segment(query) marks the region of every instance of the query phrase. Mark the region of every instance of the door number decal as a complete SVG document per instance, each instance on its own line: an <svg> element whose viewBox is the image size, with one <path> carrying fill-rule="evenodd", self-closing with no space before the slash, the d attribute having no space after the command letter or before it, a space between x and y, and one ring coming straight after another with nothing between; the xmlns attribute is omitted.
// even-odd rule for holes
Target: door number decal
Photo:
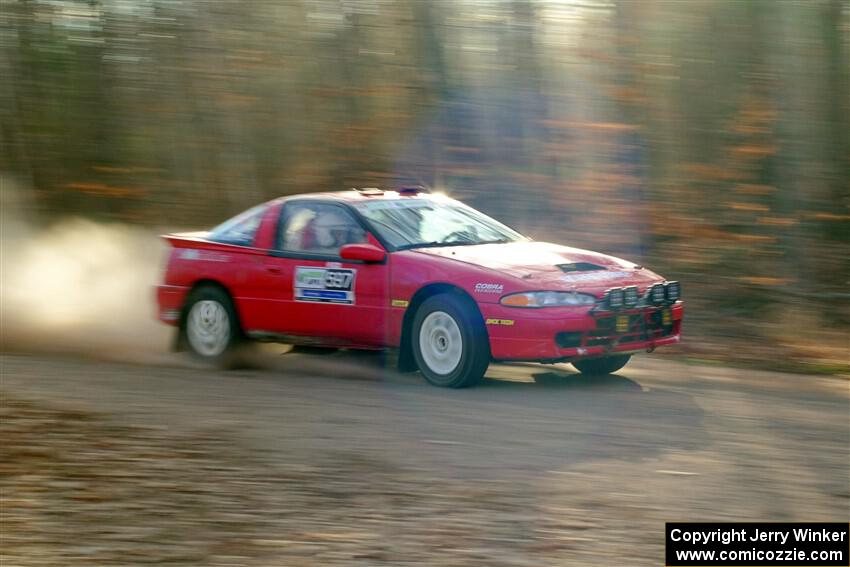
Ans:
<svg viewBox="0 0 850 567"><path fill-rule="evenodd" d="M352 269L298 266L295 271L294 288L294 300L299 301L318 302L342 304L355 304L354 283L356 271Z"/></svg>

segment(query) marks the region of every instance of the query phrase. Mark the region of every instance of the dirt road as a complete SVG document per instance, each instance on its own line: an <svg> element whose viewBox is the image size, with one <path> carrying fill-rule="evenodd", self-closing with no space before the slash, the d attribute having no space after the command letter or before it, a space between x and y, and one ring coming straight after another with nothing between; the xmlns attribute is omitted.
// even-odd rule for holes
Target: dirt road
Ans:
<svg viewBox="0 0 850 567"><path fill-rule="evenodd" d="M109 564L224 565L662 565L664 521L801 520L846 521L850 515L850 385L847 380L680 364L654 357L638 358L618 375L591 379L573 373L568 366L494 366L479 388L452 392L428 386L417 375L396 375L381 369L379 356L336 355L321 357L263 355L258 369L222 373L196 367L174 357L149 366L66 358L12 355L0 356L4 415L0 486L4 503L0 563L13 565L105 565Z"/></svg>

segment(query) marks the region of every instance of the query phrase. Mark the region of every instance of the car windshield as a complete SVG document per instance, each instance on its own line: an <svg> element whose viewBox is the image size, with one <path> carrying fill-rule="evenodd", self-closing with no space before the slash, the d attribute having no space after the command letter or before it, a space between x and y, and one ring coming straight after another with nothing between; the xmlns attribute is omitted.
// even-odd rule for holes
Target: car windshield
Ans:
<svg viewBox="0 0 850 567"><path fill-rule="evenodd" d="M510 242L528 239L491 218L457 201L426 198L403 198L401 199L378 199L366 201L356 204L357 208L384 240L397 249L426 247L451 246Z"/></svg>

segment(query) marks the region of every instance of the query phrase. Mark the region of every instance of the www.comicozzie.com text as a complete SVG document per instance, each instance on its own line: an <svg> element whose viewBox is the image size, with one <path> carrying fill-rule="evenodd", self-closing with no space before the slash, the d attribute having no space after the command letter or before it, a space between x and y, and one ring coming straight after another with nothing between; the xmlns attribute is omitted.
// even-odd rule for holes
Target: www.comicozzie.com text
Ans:
<svg viewBox="0 0 850 567"><path fill-rule="evenodd" d="M818 531L810 528L802 528L787 530L767 530L756 528L750 529L744 528L724 530L718 529L708 531L684 530L677 528L670 532L671 541L682 541L696 544L705 543L721 543L725 545L734 542L776 542L785 545L792 535L795 542L844 542L847 532L823 529Z"/></svg>

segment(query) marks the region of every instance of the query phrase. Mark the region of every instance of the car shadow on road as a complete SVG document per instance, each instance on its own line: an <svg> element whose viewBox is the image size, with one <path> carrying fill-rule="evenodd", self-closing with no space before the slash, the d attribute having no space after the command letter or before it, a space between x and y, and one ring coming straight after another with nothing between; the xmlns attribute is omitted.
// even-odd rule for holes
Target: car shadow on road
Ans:
<svg viewBox="0 0 850 567"><path fill-rule="evenodd" d="M653 458L661 453L700 450L711 442L704 424L704 412L688 392L649 385L630 377L628 368L608 375L584 375L565 365L547 366L529 363L493 364L477 387L459 390L431 387L419 373L397 373L391 358L381 353L339 351L325 356L284 355L275 357L275 362L264 369L287 373L286 381L273 380L282 387L309 388L312 395L337 400L339 388L324 390L316 380L345 386L349 396L365 396L393 410L369 417L396 415L402 422L386 426L385 431L411 431L415 437L437 440L418 448L420 456L439 462L451 461L488 463L487 468L533 469L540 466L559 467L589 460L616 458L622 460ZM356 423L364 418L356 413L348 417ZM689 377L683 376L674 382L688 383Z"/></svg>
<svg viewBox="0 0 850 567"><path fill-rule="evenodd" d="M539 388L573 390L595 389L616 390L631 390L642 391L643 387L635 381L618 374L592 375L554 371L546 371L544 372L535 372L530 374L531 381L520 381L495 378L485 378L477 387L490 388L514 389Z"/></svg>
<svg viewBox="0 0 850 567"><path fill-rule="evenodd" d="M497 477L509 470L526 474L544 469L560 469L584 462L605 460L634 461L657 458L665 454L699 451L712 443L704 421L704 411L689 392L648 385L628 376L628 370L606 375L584 375L565 368L528 365L494 365L477 387L458 391L428 386L421 377L414 374L411 381L389 377L382 382L382 389L393 401L392 406L404 415L405 426L430 439L451 440L451 446L419 446L419 456L439 463L486 463L486 467L474 467L479 475ZM681 376L682 384L689 378Z"/></svg>
<svg viewBox="0 0 850 567"><path fill-rule="evenodd" d="M377 381L400 384L420 384L424 387L430 387L420 373L399 373L396 369L396 358L381 351L340 350L323 355L282 353L255 355L246 368L257 370L273 370L295 374L307 372L316 376L326 376L333 379ZM558 367L548 371L545 366L529 363L493 364L476 388L525 389L530 387L558 389L630 389L641 390L641 385L621 375L625 373L589 376Z"/></svg>

